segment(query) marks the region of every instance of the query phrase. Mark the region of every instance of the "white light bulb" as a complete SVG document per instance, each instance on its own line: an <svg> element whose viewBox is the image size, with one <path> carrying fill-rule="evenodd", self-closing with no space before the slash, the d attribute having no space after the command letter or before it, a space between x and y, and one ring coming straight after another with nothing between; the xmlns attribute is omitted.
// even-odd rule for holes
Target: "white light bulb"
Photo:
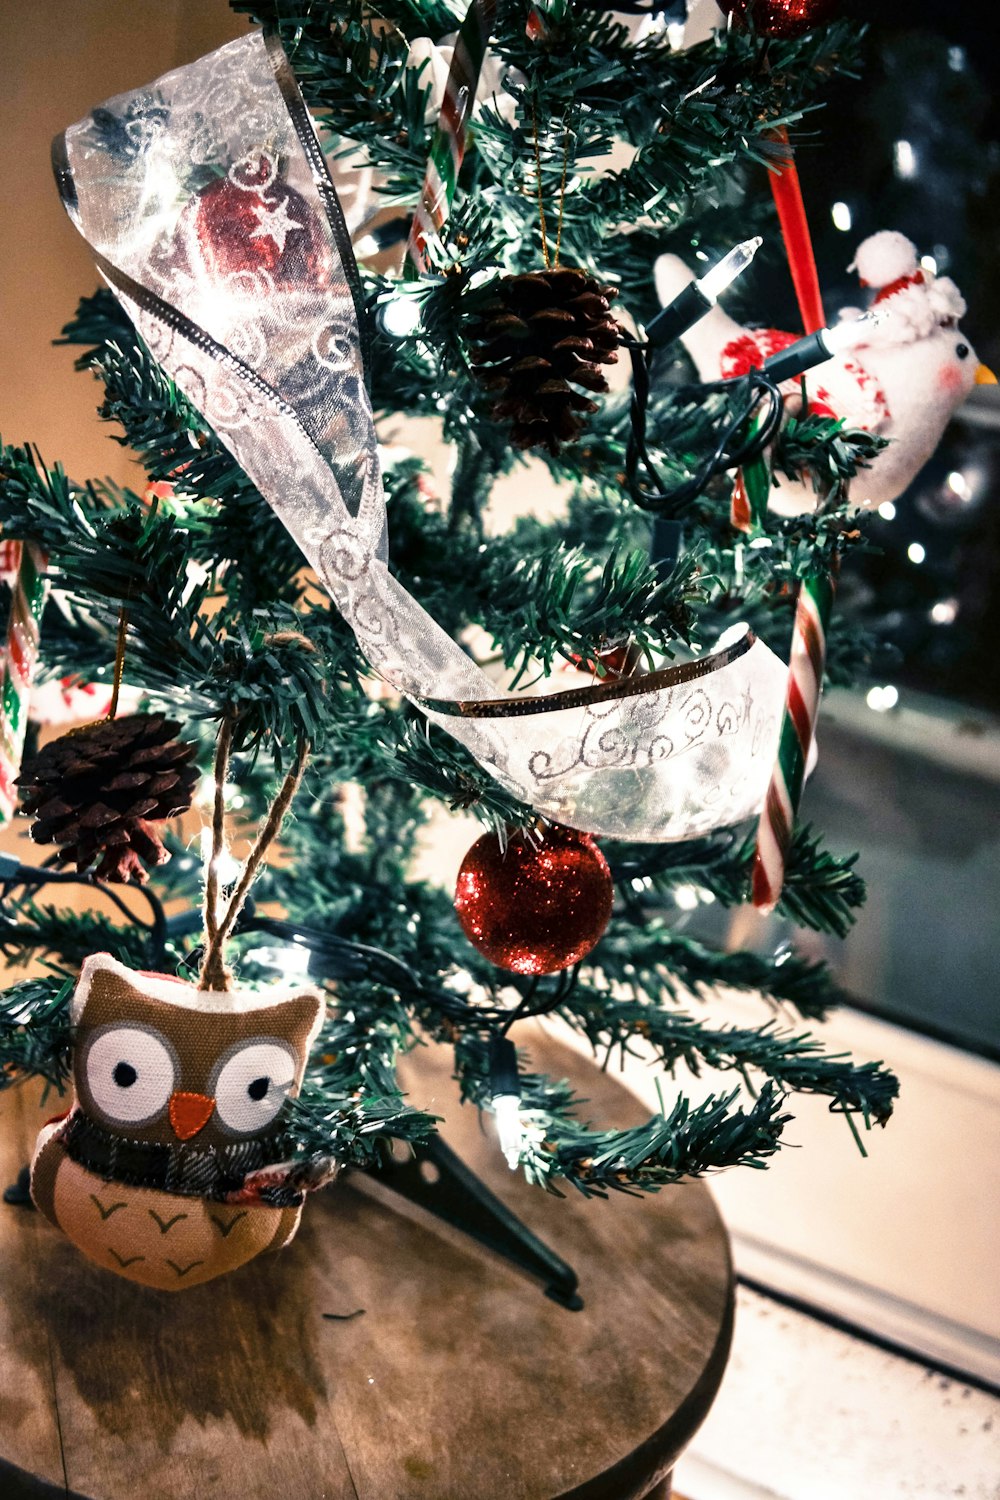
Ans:
<svg viewBox="0 0 1000 1500"><path fill-rule="evenodd" d="M301 945L266 946L249 949L244 956L249 961L277 971L290 979L307 974L309 970L309 950Z"/></svg>
<svg viewBox="0 0 1000 1500"><path fill-rule="evenodd" d="M234 885L244 870L242 862L236 859L224 848L213 861L212 856L213 833L211 827L202 827L200 838L201 853L206 865L213 865L220 889Z"/></svg>
<svg viewBox="0 0 1000 1500"><path fill-rule="evenodd" d="M308 947L298 943L277 948L275 956L277 961L275 966L285 975L290 978L308 974L310 965L310 951Z"/></svg>
<svg viewBox="0 0 1000 1500"><path fill-rule="evenodd" d="M223 851L218 860L217 867L220 885L224 887L234 885L243 873L243 866L242 862L233 857L228 851Z"/></svg>
<svg viewBox="0 0 1000 1500"><path fill-rule="evenodd" d="M699 896L698 889L692 885L680 885L673 890L673 901L680 910L689 911L696 909L699 903Z"/></svg>
<svg viewBox="0 0 1000 1500"><path fill-rule="evenodd" d="M854 319L845 319L823 330L821 335L823 343L827 348L832 356L848 350L865 341L875 327L884 321L885 313L873 309Z"/></svg>
<svg viewBox="0 0 1000 1500"><path fill-rule="evenodd" d="M931 608L930 615L933 622L937 624L947 625L953 623L958 613L958 602L954 599L947 599L936 602Z"/></svg>
<svg viewBox="0 0 1000 1500"><path fill-rule="evenodd" d="M421 322L421 308L413 296L398 296L381 303L376 314L379 326L384 333L391 337L400 339L410 337L419 329Z"/></svg>
<svg viewBox="0 0 1000 1500"><path fill-rule="evenodd" d="M917 565L921 564L925 561L926 555L926 550L923 545L918 542L912 542L907 549L907 555L910 561Z"/></svg>
<svg viewBox="0 0 1000 1500"><path fill-rule="evenodd" d="M899 178L906 179L912 178L916 174L917 166L916 152L911 142L905 139L899 139L894 144L893 150L895 175Z"/></svg>
<svg viewBox="0 0 1000 1500"><path fill-rule="evenodd" d="M763 242L762 237L757 236L737 244L715 265L696 281L696 286L707 300L714 303L722 292L751 264L757 251Z"/></svg>
<svg viewBox="0 0 1000 1500"><path fill-rule="evenodd" d="M199 779L195 793L194 800L197 805L209 806L214 803L216 788L214 775L206 774ZM228 808L239 804L235 801L238 791L235 783L227 781L224 785L223 791L224 805Z"/></svg>
<svg viewBox="0 0 1000 1500"><path fill-rule="evenodd" d="M878 514L883 520L890 521L895 519L897 513L895 505L891 501L887 501L880 504L877 509Z"/></svg>
<svg viewBox="0 0 1000 1500"><path fill-rule="evenodd" d="M492 1103L497 1125L500 1148L511 1170L516 1170L519 1164L523 1140L523 1126L520 1113L521 1101L518 1095L510 1094L502 1094L494 1097Z"/></svg>

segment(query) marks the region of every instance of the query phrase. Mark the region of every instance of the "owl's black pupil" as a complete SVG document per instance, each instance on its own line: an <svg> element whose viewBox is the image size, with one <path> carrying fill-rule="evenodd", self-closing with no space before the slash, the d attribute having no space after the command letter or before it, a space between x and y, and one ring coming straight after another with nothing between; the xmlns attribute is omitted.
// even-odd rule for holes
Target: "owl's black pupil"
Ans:
<svg viewBox="0 0 1000 1500"><path fill-rule="evenodd" d="M247 1092L250 1098L256 1101L264 1099L268 1092L270 1085L270 1080L268 1076L263 1076L256 1079L249 1084Z"/></svg>
<svg viewBox="0 0 1000 1500"><path fill-rule="evenodd" d="M969 347L963 343L961 343L956 346L956 355L961 361L967 358L970 352Z"/></svg>
<svg viewBox="0 0 1000 1500"><path fill-rule="evenodd" d="M127 1062L121 1061L116 1064L113 1073L114 1082L120 1087L128 1088L136 1082L138 1075L137 1070Z"/></svg>

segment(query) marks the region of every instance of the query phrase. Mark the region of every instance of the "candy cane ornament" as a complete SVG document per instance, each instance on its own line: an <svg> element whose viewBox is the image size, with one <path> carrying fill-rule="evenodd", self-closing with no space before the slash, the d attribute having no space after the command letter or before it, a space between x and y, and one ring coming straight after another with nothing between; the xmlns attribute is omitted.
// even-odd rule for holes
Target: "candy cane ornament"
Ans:
<svg viewBox="0 0 1000 1500"><path fill-rule="evenodd" d="M771 137L784 150L773 171L769 172L769 182L778 217L792 281L805 333L809 334L825 327L826 323L816 263L794 154L786 128L780 127Z"/></svg>
<svg viewBox="0 0 1000 1500"><path fill-rule="evenodd" d="M541 41L550 33L552 26L558 23L565 13L567 0L540 0L530 7L524 32L531 41Z"/></svg>
<svg viewBox="0 0 1000 1500"><path fill-rule="evenodd" d="M780 733L778 754L759 821L752 874L752 904L765 914L774 911L783 889L786 861L802 791L819 706L826 652L826 634L835 591L834 577L826 571L812 571L802 579L795 613L787 692ZM826 326L816 263L794 154L783 126L772 135L784 151L777 170L768 174L803 327L807 334ZM731 517L734 526L752 535L762 526L770 485L770 469L765 459L760 459L742 475L746 486L742 497L735 491Z"/></svg>
<svg viewBox="0 0 1000 1500"><path fill-rule="evenodd" d="M15 571L11 584L12 595L5 636L0 655L2 662L2 701L0 705L0 824L10 821L19 800L15 783L19 773L28 716L28 703L38 656L41 617L47 593L46 569L47 560L42 552L30 542L8 542L4 544L8 562Z"/></svg>
<svg viewBox="0 0 1000 1500"><path fill-rule="evenodd" d="M769 460L764 453L745 463L736 473L731 500L730 522L733 527L751 541L766 534L764 525L771 485L771 470ZM762 418L757 418L754 424L754 432L758 431Z"/></svg>
<svg viewBox="0 0 1000 1500"><path fill-rule="evenodd" d="M752 897L754 906L766 914L774 910L781 895L788 852L814 734L821 692L826 652L826 636L835 589L833 577L825 571L813 571L802 579L796 609L786 697L777 758L760 819L752 873Z"/></svg>
<svg viewBox="0 0 1000 1500"><path fill-rule="evenodd" d="M438 124L432 144L419 203L412 222L407 251L407 275L412 280L430 268L429 244L438 237L450 213L468 140L468 120L475 102L480 73L496 12L496 0L472 0L458 34L451 62Z"/></svg>

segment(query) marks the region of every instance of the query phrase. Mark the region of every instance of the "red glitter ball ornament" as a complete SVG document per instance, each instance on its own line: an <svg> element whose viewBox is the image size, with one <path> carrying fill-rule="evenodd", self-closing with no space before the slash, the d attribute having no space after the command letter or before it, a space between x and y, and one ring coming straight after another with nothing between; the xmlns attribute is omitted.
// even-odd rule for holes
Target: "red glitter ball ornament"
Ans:
<svg viewBox="0 0 1000 1500"><path fill-rule="evenodd" d="M495 834L483 834L469 850L460 869L454 905L466 936L494 965L519 974L539 975L557 972L581 960L594 947L608 924L613 904L613 882L607 862L590 835L558 825L550 825L540 834L514 832L503 847Z"/></svg>
<svg viewBox="0 0 1000 1500"><path fill-rule="evenodd" d="M282 284L313 276L323 254L322 236L315 215L304 197L282 180L276 159L263 152L254 152L233 166L228 175L211 182L198 196L194 227L201 252L210 270L223 275L264 270Z"/></svg>
<svg viewBox="0 0 1000 1500"><path fill-rule="evenodd" d="M721 9L738 20L750 17L757 32L766 37L778 39L790 39L803 34L811 29L828 21L837 9L837 0L718 0Z"/></svg>

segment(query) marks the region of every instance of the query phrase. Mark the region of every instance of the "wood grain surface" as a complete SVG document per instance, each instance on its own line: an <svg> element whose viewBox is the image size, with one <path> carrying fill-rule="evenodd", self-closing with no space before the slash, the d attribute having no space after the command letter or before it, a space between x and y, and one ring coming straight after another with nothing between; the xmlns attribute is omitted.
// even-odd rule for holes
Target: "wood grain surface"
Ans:
<svg viewBox="0 0 1000 1500"><path fill-rule="evenodd" d="M641 1201L553 1200L507 1171L488 1123L458 1106L446 1051L422 1048L406 1080L413 1101L446 1116L448 1143L578 1272L586 1308L573 1313L548 1300L529 1278L377 1183L354 1174L307 1204L301 1234L288 1249L204 1287L173 1297L126 1283L91 1265L36 1212L0 1206L0 1492L6 1500L67 1494L101 1500L551 1500L630 1500L656 1490L706 1413L722 1376L731 1331L732 1281L726 1235L707 1188L693 1183ZM534 1067L571 1078L602 1119L637 1122L642 1109L616 1082L532 1028L520 1034ZM0 1097L0 1180L9 1182L27 1157L41 1118L34 1093L20 1088Z"/></svg>

